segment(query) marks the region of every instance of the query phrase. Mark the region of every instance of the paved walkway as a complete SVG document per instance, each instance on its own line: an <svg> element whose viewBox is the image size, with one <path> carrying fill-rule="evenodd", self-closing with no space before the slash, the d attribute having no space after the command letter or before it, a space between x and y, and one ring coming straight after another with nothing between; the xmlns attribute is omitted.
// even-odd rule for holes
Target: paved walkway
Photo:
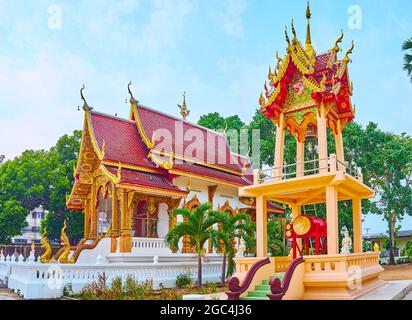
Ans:
<svg viewBox="0 0 412 320"><path fill-rule="evenodd" d="M0 288L0 300L21 300L21 298L10 290L5 288Z"/></svg>

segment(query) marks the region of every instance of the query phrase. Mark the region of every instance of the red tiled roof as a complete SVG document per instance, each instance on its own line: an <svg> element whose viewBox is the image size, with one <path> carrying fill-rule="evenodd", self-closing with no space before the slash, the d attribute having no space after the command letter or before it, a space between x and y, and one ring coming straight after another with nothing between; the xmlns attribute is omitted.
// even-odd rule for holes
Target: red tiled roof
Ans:
<svg viewBox="0 0 412 320"><path fill-rule="evenodd" d="M185 194L186 192L173 185L166 176L159 174L150 173L139 171L127 169L121 169L121 179L120 184L136 185L146 187L164 190L174 192L179 192ZM118 168L109 166L105 166L111 174L117 175Z"/></svg>
<svg viewBox="0 0 412 320"><path fill-rule="evenodd" d="M105 141L105 160L138 166L141 166L151 168L156 168L155 164L150 161L147 157L148 151L139 134L135 123L131 121L110 116L94 112L90 112L91 123L95 137L100 149L101 149L104 141Z"/></svg>
<svg viewBox="0 0 412 320"><path fill-rule="evenodd" d="M146 135L151 139L155 131L155 135L157 144L154 149L161 151L165 151L176 155L185 156L185 159L190 161L211 164L222 168L240 173L242 172L242 168L233 156L230 150L225 136L216 132L188 122L139 105L137 111ZM194 144L196 141L196 148L191 148ZM171 133L167 139L165 134Z"/></svg>

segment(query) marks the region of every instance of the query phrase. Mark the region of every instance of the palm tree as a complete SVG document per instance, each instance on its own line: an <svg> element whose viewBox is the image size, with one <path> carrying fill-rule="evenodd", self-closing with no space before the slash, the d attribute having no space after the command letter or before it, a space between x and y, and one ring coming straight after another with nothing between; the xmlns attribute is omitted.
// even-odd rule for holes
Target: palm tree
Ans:
<svg viewBox="0 0 412 320"><path fill-rule="evenodd" d="M281 221L278 219L274 219L269 221L267 225L267 229L268 239L267 238L268 245L268 249L272 256L282 256L286 253L284 251L285 247L283 239L283 235Z"/></svg>
<svg viewBox="0 0 412 320"><path fill-rule="evenodd" d="M403 43L402 49L403 51L407 51L404 56L404 70L406 70L407 71L409 76L412 82L412 38L410 38Z"/></svg>
<svg viewBox="0 0 412 320"><path fill-rule="evenodd" d="M172 212L174 217L180 215L187 219L186 221L177 223L168 233L165 238L167 243L171 246L172 249L177 250L179 241L184 236L188 236L191 245L195 247L198 258L198 288L202 287L202 264L203 248L206 241L210 239L213 246L217 247L219 238L218 235L218 231L212 227L219 222L218 216L218 212L211 211L211 205L207 203L201 205L193 211L189 211L185 209L176 209Z"/></svg>
<svg viewBox="0 0 412 320"><path fill-rule="evenodd" d="M246 214L239 213L232 215L227 212L219 213L219 222L222 228L218 232L219 239L223 241L223 260L221 277L221 281L222 287L225 283L226 275L226 262L228 259L228 265L227 276L233 274L235 265L233 260L235 252L234 251L234 245L235 238L242 238L246 241L254 235L250 236L254 231L249 223L250 216Z"/></svg>

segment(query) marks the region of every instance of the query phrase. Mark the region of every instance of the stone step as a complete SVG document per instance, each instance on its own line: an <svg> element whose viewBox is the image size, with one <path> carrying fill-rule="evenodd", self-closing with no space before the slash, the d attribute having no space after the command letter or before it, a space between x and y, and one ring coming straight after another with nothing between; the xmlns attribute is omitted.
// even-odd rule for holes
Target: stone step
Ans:
<svg viewBox="0 0 412 320"><path fill-rule="evenodd" d="M256 300L270 300L267 296L266 298L264 297L244 297L239 300L251 300L249 301Z"/></svg>
<svg viewBox="0 0 412 320"><path fill-rule="evenodd" d="M268 291L249 291L248 293L248 297L265 297L272 292Z"/></svg>
<svg viewBox="0 0 412 320"><path fill-rule="evenodd" d="M399 280L395 281L385 281L386 283L382 286L356 299L358 300L400 300L410 293L412 289L412 280Z"/></svg>
<svg viewBox="0 0 412 320"><path fill-rule="evenodd" d="M256 285L255 287L255 291L266 291L270 292L271 290L270 286L269 285L265 285L261 284L263 285Z"/></svg>

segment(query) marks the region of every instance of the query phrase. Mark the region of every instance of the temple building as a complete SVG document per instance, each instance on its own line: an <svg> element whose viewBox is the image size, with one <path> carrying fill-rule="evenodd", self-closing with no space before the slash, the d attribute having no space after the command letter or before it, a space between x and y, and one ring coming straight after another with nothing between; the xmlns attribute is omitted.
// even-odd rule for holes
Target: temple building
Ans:
<svg viewBox="0 0 412 320"><path fill-rule="evenodd" d="M233 213L240 211L249 213L255 217L254 200L249 198L238 198L238 188L252 184L252 175L251 164L248 158L231 152L225 135L143 106L132 95L129 83L130 103L130 119L123 119L94 111L87 103L81 89L81 96L83 100L84 120L83 132L79 157L74 173L75 181L71 194L67 198L67 209L81 211L84 215L84 240L90 242L109 232L111 239L110 253L139 253L140 242L156 242L162 241L172 225L183 218L172 219L172 210L180 207L192 210L202 203L211 202L215 210ZM183 254L192 252L187 239L183 239L180 250ZM268 203L268 211L278 213L283 212L283 208L273 203ZM188 111L185 98L180 110L184 119L187 115ZM205 248L209 254L215 252L211 247Z"/></svg>

